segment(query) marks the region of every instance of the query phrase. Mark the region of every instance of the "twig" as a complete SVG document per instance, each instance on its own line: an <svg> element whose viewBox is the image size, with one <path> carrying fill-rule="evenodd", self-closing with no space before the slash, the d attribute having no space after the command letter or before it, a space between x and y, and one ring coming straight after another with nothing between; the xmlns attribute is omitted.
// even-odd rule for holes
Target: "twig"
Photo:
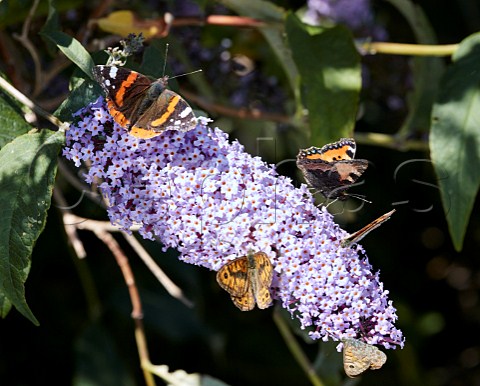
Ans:
<svg viewBox="0 0 480 386"><path fill-rule="evenodd" d="M414 150L425 151L429 151L428 141L418 140L398 140L396 136L380 133L375 133L355 132L354 136L356 141L361 144L367 145L380 146L397 150L402 151Z"/></svg>
<svg viewBox="0 0 480 386"><path fill-rule="evenodd" d="M270 121L282 123L292 123L290 117L280 114L266 113L256 109L237 108L229 107L210 102L205 99L200 97L193 93L182 89L182 95L187 99L193 102L203 109L212 113L243 119L260 120Z"/></svg>
<svg viewBox="0 0 480 386"><path fill-rule="evenodd" d="M58 166L61 172L63 177L76 189L83 194L84 193L94 202L98 205L104 208L107 207L101 197L99 193L92 192L89 185L80 181L77 177L76 179L74 172L73 174L69 168L68 168L63 159L59 159Z"/></svg>
<svg viewBox="0 0 480 386"><path fill-rule="evenodd" d="M64 217L67 225L71 225L83 230L88 230L93 232L98 229L104 232L119 232L122 230L114 225L113 225L108 221L103 221L93 220L81 217L71 213L66 213ZM140 229L137 226L133 226L129 229L133 231Z"/></svg>
<svg viewBox="0 0 480 386"><path fill-rule="evenodd" d="M132 305L132 311L131 315L135 325L135 336L139 357L145 380L147 386L155 386L155 382L152 369L154 368L150 360L143 322L143 313L141 301L131 268L127 258L120 246L110 232L121 230L109 222L86 219L72 214L68 208L67 204L61 193L55 190L54 193L58 205L64 208L63 213L64 224L66 232L75 250L77 251L81 249L84 254L77 252L78 257L85 255L85 251L81 242L78 238L76 229L84 229L92 231L110 250L114 256L120 268L127 286ZM171 295L180 300L188 306L191 306L191 302L183 296L182 291L167 277L141 245L134 237L122 232L125 238L145 263ZM75 249L75 245L80 245L80 248Z"/></svg>
<svg viewBox="0 0 480 386"><path fill-rule="evenodd" d="M66 209L62 210L63 221L63 225L69 241L76 254L79 259L82 259L86 257L86 252L82 242L78 236L77 227L73 226L69 226L71 219L68 217L72 214ZM67 203L63 195L59 189L54 189L53 194L54 201L56 202L56 205L65 208L67 207Z"/></svg>
<svg viewBox="0 0 480 386"><path fill-rule="evenodd" d="M97 228L93 230L96 235L110 250L114 256L120 268L129 292L132 305L132 311L131 315L135 324L135 336L142 369L147 386L155 386L155 381L153 375L148 369L150 362L148 350L143 323L143 312L140 298L133 274L127 258L117 242L111 234L104 229Z"/></svg>
<svg viewBox="0 0 480 386"><path fill-rule="evenodd" d="M249 17L240 16L222 15L211 15L204 18L182 18L174 19L172 23L172 27L195 26L203 26L207 24L211 25L230 26L249 28L258 28L266 26L266 24L264 21L256 19Z"/></svg>
<svg viewBox="0 0 480 386"><path fill-rule="evenodd" d="M134 236L129 235L108 221L102 221L87 219L71 213L66 209L63 214L64 222L65 225L70 225L77 229L88 230L94 232L98 230L102 232L121 232L125 238L149 269L164 287L171 296L181 301L188 307L192 307L192 302L185 297L182 290L168 278L168 277L161 269ZM133 231L139 229L138 225L137 227L132 227L129 229Z"/></svg>
<svg viewBox="0 0 480 386"><path fill-rule="evenodd" d="M31 7L23 25L21 35L13 34L13 37L21 43L29 52L31 56L34 63L35 75L35 82L34 89L32 93L35 97L39 93L43 84L43 76L40 58L36 49L34 45L29 39L28 35L30 28L31 21L39 4L40 0L34 0L34 1Z"/></svg>
<svg viewBox="0 0 480 386"><path fill-rule="evenodd" d="M28 98L4 79L0 77L0 88L1 88L24 105L43 117L59 128L66 127L64 123L54 116L41 108L34 103Z"/></svg>
<svg viewBox="0 0 480 386"><path fill-rule="evenodd" d="M127 241L135 251L145 264L158 280L171 296L179 300L183 303L188 307L193 307L193 303L188 299L184 295L182 290L174 283L170 279L163 271L155 262L148 252L144 249L140 242L132 235L122 232L122 234Z"/></svg>
<svg viewBox="0 0 480 386"><path fill-rule="evenodd" d="M458 44L444 45L433 45L411 44L392 43L384 42L367 42L359 45L359 48L362 53L371 54L387 54L400 55L423 56L450 56L455 52L459 45Z"/></svg>
<svg viewBox="0 0 480 386"><path fill-rule="evenodd" d="M290 351L309 379L313 386L325 386L323 382L316 373L311 363L305 354L302 350L300 346L288 327L280 313L278 308L275 308L273 314L273 319L282 336Z"/></svg>

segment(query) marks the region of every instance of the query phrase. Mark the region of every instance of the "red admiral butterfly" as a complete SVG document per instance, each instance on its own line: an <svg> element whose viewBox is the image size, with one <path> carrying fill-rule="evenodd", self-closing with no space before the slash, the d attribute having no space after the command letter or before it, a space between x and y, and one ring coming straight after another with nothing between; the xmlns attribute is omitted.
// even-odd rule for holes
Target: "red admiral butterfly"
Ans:
<svg viewBox="0 0 480 386"><path fill-rule="evenodd" d="M356 145L354 140L350 138L343 138L336 142L326 145L321 148L313 147L306 149L302 149L297 156L297 166L302 172L306 180L310 186L320 192L328 199L336 199L345 200L348 196L346 190L361 176L368 166L368 161L360 159L354 159L356 149Z"/></svg>
<svg viewBox="0 0 480 386"><path fill-rule="evenodd" d="M102 86L107 95L107 107L114 120L121 126L129 130L130 134L139 138L151 138L159 135L166 130L188 131L196 127L196 118L190 106L181 96L167 88L168 77L166 76L153 81L140 73L121 67L98 65L93 68L94 79Z"/></svg>

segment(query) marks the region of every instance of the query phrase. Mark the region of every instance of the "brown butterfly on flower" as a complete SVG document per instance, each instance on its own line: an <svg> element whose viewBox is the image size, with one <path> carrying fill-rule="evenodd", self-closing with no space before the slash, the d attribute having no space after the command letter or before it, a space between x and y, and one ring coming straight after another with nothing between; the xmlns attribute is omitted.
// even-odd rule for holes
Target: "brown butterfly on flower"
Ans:
<svg viewBox="0 0 480 386"><path fill-rule="evenodd" d="M343 357L344 369L347 376L351 378L354 378L369 369L380 369L387 360L386 354L376 347L372 345L356 339L345 339L343 342Z"/></svg>
<svg viewBox="0 0 480 386"><path fill-rule="evenodd" d="M267 255L263 252L250 252L245 256L241 257L228 262L221 267L217 273L216 278L219 285L229 293L234 304L242 311L251 311L257 303L258 308L263 309L269 307L272 301L270 293L270 288L273 277L273 267Z"/></svg>

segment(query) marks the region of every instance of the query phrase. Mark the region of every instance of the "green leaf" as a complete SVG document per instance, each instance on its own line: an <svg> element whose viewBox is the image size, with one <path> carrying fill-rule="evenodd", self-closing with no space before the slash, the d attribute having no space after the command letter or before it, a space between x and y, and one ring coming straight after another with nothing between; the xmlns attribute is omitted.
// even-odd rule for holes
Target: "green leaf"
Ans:
<svg viewBox="0 0 480 386"><path fill-rule="evenodd" d="M12 304L4 294L0 292L0 318L5 318L8 314L12 306Z"/></svg>
<svg viewBox="0 0 480 386"><path fill-rule="evenodd" d="M453 57L453 63L448 69L441 82L439 96L433 108L432 125L430 139L431 157L436 171L444 209L453 243L458 252L462 249L465 234L469 219L480 184L480 73L479 69L480 57L480 32L463 40Z"/></svg>
<svg viewBox="0 0 480 386"><path fill-rule="evenodd" d="M335 141L340 137L351 136L354 129L361 85L361 74L360 57L356 49L349 30L341 26L330 28L315 27L304 24L294 15L289 15L286 22L286 31L295 62L299 69L301 80L301 87L304 95L304 103L309 113L309 121L311 132L311 144L319 145Z"/></svg>
<svg viewBox="0 0 480 386"><path fill-rule="evenodd" d="M0 148L2 148L8 143L20 135L24 134L32 128L24 119L18 107L13 103L11 99L4 95L0 95Z"/></svg>
<svg viewBox="0 0 480 386"><path fill-rule="evenodd" d="M96 82L86 79L79 78L74 81L67 99L63 101L53 115L57 116L60 120L69 122L72 121L73 113L84 107L90 103L95 101L102 93L100 86Z"/></svg>
<svg viewBox="0 0 480 386"><path fill-rule="evenodd" d="M81 44L78 40L56 29L57 25L55 21L55 10L53 10L51 5L48 22L41 31L40 34L54 43L65 55L68 58L74 63L86 74L91 78L93 78L92 71L94 64L93 60L88 52Z"/></svg>
<svg viewBox="0 0 480 386"><path fill-rule="evenodd" d="M143 58L141 66L138 70L142 73L155 78L159 78L167 75L163 73L164 64L166 60L165 56L166 46L164 42L163 48L159 41L153 41L152 44L145 48L143 52ZM177 74L173 74L169 76L173 76ZM168 69L166 72L168 73Z"/></svg>
<svg viewBox="0 0 480 386"><path fill-rule="evenodd" d="M54 0L49 0L48 17L46 22L40 32L40 35L43 36L52 42L74 63L86 74L92 79L92 69L94 65L93 60L88 52L81 44L78 40L60 31L60 27L58 19L58 14Z"/></svg>
<svg viewBox="0 0 480 386"><path fill-rule="evenodd" d="M0 291L16 308L20 312L34 324L39 324L26 303L24 285L30 269L30 258L35 242L44 228L49 207L57 168L57 155L64 141L65 133L45 131L40 132L24 134L6 145L0 150L0 202L2 202L2 215L0 225Z"/></svg>
<svg viewBox="0 0 480 386"><path fill-rule="evenodd" d="M43 26L40 31L40 36L42 36L42 33L52 32L61 30L58 11L57 12L56 0L48 0L48 13L47 18ZM49 39L44 37L43 40L45 43L46 48L48 52L51 56L55 56L56 52L56 44Z"/></svg>
<svg viewBox="0 0 480 386"><path fill-rule="evenodd" d="M56 1L52 0L48 0L48 16L46 21L44 25L41 30L41 32L49 32L58 31L60 30L60 26L59 17L56 5Z"/></svg>

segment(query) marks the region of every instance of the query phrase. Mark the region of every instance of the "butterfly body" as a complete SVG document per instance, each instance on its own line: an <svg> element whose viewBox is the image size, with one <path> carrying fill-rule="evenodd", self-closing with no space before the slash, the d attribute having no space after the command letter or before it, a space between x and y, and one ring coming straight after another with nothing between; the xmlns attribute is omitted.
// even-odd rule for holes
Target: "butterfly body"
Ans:
<svg viewBox="0 0 480 386"><path fill-rule="evenodd" d="M269 290L273 276L273 267L267 255L261 251L254 253L249 253L245 256L233 260L228 262L221 267L217 273L216 278L219 285L229 293L234 304L242 311L251 311L256 305L261 309L267 308L271 304L272 300Z"/></svg>
<svg viewBox="0 0 480 386"><path fill-rule="evenodd" d="M93 74L96 81L101 85L107 96L107 106L110 113L117 123L129 131L131 135L141 138L152 138L167 130L189 131L196 126L196 118L190 106L181 96L167 88L168 82L168 77L163 77L153 81L140 73L121 67L99 65L93 68Z"/></svg>
<svg viewBox="0 0 480 386"><path fill-rule="evenodd" d="M346 191L364 172L368 166L368 161L360 159L354 159L356 149L356 145L354 140L350 138L343 138L338 141L324 146L322 148L314 147L300 150L296 162L305 179L310 186L320 192L327 198L345 200L348 196Z"/></svg>
<svg viewBox="0 0 480 386"><path fill-rule="evenodd" d="M387 360L386 354L376 347L357 339L345 339L343 342L343 359L345 372L351 379L361 374L368 369L380 369Z"/></svg>

